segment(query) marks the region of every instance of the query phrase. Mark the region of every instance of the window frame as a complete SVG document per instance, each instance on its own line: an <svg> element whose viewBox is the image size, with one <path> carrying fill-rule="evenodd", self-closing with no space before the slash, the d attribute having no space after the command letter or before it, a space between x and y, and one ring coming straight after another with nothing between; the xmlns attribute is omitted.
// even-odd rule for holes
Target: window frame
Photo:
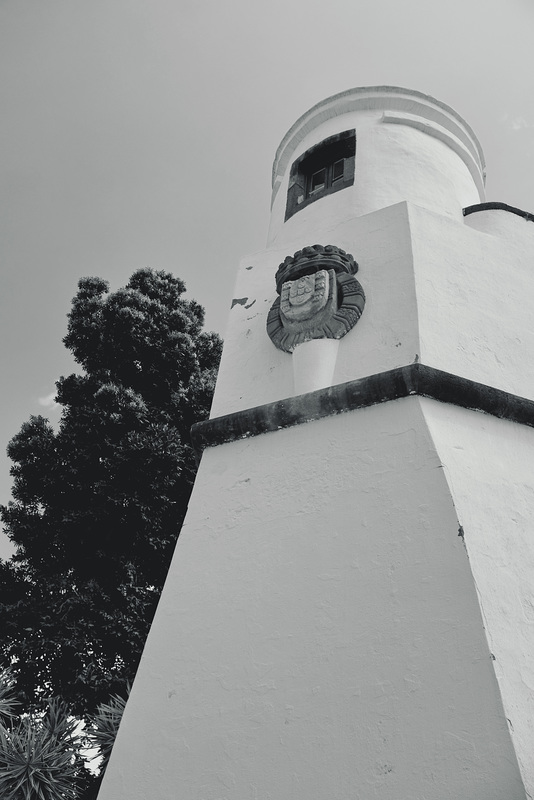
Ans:
<svg viewBox="0 0 534 800"><path fill-rule="evenodd" d="M354 184L356 141L356 134L355 129L349 129L326 139L308 150L293 162L291 166L285 217L285 222L298 211L319 199ZM324 183L313 187L313 181L314 177L324 171ZM335 167L342 161L342 171L336 176Z"/></svg>

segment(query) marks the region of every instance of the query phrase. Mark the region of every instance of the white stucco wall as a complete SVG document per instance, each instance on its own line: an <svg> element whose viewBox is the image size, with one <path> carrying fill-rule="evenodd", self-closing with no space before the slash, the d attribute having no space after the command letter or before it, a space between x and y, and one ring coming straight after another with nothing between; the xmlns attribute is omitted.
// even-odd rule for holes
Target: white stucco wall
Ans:
<svg viewBox="0 0 534 800"><path fill-rule="evenodd" d="M532 790L534 763L532 758L534 617L530 583L534 558L531 540L533 431L474 412L412 397L205 450L185 523L98 800L176 799L215 800L302 798L309 800L518 800L526 797L512 741L528 788ZM293 357L276 349L265 332L267 313L276 295L274 277L281 260L309 244L335 244L354 255L368 301L361 320L339 343L332 385L419 361L457 375L534 399L534 336L530 320L534 300L533 223L495 211L462 217L461 207L482 201L483 155L471 129L449 108L418 93L385 86L331 97L302 116L284 138L275 159L273 211L268 249L243 260L238 276L211 416L215 417L295 395ZM353 126L358 134L355 185L312 203L283 224L288 172L292 161L314 143Z"/></svg>
<svg viewBox="0 0 534 800"><path fill-rule="evenodd" d="M334 244L353 254L360 267L357 276L366 292L366 306L357 326L340 341L332 385L419 361L425 364L526 397L534 398L534 371L524 366L534 362L534 329L531 322L534 299L534 272L531 267L534 250L534 224L507 212L480 212L505 217L493 235L465 223L479 214L455 220L413 204L402 203L337 224L334 217L324 216L322 231L308 232L308 239L294 240L282 249L270 249L243 260L233 296L242 300L231 309L225 344L211 416L216 416L295 395L292 356L277 350L265 333L267 313L276 296L274 277L280 261L308 243Z"/></svg>
<svg viewBox="0 0 534 800"><path fill-rule="evenodd" d="M328 99L301 117L285 137L277 153L273 170L273 196L268 246L277 246L307 234L311 230L321 230L325 215L334 217L339 223L403 201L407 201L456 218L461 217L461 208L484 201L484 162L480 146L469 126L454 112L428 96L391 87L371 87L367 89L356 89ZM309 205L284 222L291 163L308 149L336 133L354 128L356 132L356 157L354 185Z"/></svg>
<svg viewBox="0 0 534 800"><path fill-rule="evenodd" d="M333 244L351 253L361 267L358 275L368 299L365 311L356 328L340 341L332 385L422 360L417 303L424 302L430 311L441 301L447 308L457 302L455 288L452 297L436 295L425 275L428 246L435 264L443 247L449 254L459 281L463 276L455 266L462 258L462 243L466 235L462 207L482 201L484 160L477 139L467 124L448 107L420 93L389 87L372 87L343 93L319 104L300 118L282 141L273 165L274 196L267 249L244 259L239 270L211 416L218 416L287 397L301 392L301 383L295 384L292 356L277 350L265 334L266 316L276 296L274 277L279 264L288 256L310 244ZM354 185L311 203L284 222L289 175L292 162L308 149L332 135L355 127L357 140ZM477 280L487 279L486 253L478 252L470 268L483 272ZM424 247L417 242L421 256L414 265L412 218L419 223L415 236L424 238ZM433 332L425 332L425 353L436 355L428 344ZM443 324L434 331L435 338L443 337ZM421 270L423 277L414 279L414 270ZM427 209L430 231L425 230ZM415 206L412 217L407 209Z"/></svg>
<svg viewBox="0 0 534 800"><path fill-rule="evenodd" d="M292 356L277 349L266 334L266 320L269 309L276 297L275 272L284 258L307 244L333 244L353 254L360 267L357 277L361 282L367 297L365 310L355 328L340 341L332 383L339 383L414 362L419 352L418 320L407 204L401 204L340 224L329 218L323 220L322 235L309 233L309 239L293 241L282 249L270 249L242 260L233 297L242 300L231 309L227 328L224 335L224 347L215 394L210 416L214 417L295 395Z"/></svg>
<svg viewBox="0 0 534 800"><path fill-rule="evenodd" d="M422 408L450 487L457 514L464 531L464 539L482 611L486 633L502 695L505 712L529 797L534 795L534 483L534 429L449 405L422 399Z"/></svg>
<svg viewBox="0 0 534 800"><path fill-rule="evenodd" d="M442 141L409 126L384 122L382 112L365 112L330 120L305 138L294 154L296 158L314 144L343 129L355 127L357 140L354 185L306 206L284 222L289 174L285 176L273 205L268 244L277 246L306 234L309 228L321 228L324 223L324 216L335 218L338 223L378 210L405 200L459 219L465 206L481 202L481 197L464 162Z"/></svg>
<svg viewBox="0 0 534 800"><path fill-rule="evenodd" d="M530 242L531 253L534 243L534 220L525 218L504 209L495 209L490 209L477 211L466 216L465 221L466 226L503 239L511 243L519 241L524 242Z"/></svg>
<svg viewBox="0 0 534 800"><path fill-rule="evenodd" d="M352 796L368 800L449 800L453 799L515 800L524 796L479 611L476 591L446 479L424 421L420 399L413 397L210 449L205 451L185 524L98 800L170 800L179 797L209 800L296 798L342 800Z"/></svg>
<svg viewBox="0 0 534 800"><path fill-rule="evenodd" d="M534 330L532 326L532 309L534 305L534 272L531 266L534 253L534 224L512 215L513 235L503 235L502 228L497 235L489 235L426 210L410 206L409 215L415 275L420 341L419 349L421 361L431 366L526 397L534 398L534 372L526 366L534 361Z"/></svg>

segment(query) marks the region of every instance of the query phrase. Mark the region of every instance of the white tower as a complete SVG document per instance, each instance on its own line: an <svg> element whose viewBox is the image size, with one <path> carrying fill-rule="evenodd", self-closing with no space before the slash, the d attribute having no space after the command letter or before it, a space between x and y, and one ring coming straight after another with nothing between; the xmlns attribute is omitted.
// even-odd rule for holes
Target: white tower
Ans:
<svg viewBox="0 0 534 800"><path fill-rule="evenodd" d="M244 260L241 266L210 420L195 427L195 440L203 453L189 509L99 797L104 800L518 800L534 790L534 327L534 228L528 214L497 203L483 203L484 158L472 130L451 108L417 92L389 86L349 90L321 102L300 118L283 139L274 161L272 215L267 249Z"/></svg>

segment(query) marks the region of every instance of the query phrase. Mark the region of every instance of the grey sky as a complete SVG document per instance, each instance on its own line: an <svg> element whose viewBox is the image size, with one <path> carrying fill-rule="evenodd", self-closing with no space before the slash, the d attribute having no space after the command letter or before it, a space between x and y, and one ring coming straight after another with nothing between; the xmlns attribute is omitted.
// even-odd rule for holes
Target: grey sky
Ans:
<svg viewBox="0 0 534 800"><path fill-rule="evenodd" d="M187 282L188 293L207 308L207 327L223 333L238 261L245 253L264 248L269 212L271 162L280 139L299 115L322 98L353 86L393 84L423 91L454 107L474 129L484 148L488 167L487 196L534 212L534 4L529 0L453 0L431 3L420 0L104 0L0 0L0 153L1 178L0 260L3 286L0 295L2 403L0 451L30 415L42 413L57 422L57 410L48 406L56 378L74 368L62 341L71 300L80 276L97 275L110 281L113 290L124 284L135 269L146 266L173 271ZM9 462L0 455L0 502L7 502L10 493Z"/></svg>

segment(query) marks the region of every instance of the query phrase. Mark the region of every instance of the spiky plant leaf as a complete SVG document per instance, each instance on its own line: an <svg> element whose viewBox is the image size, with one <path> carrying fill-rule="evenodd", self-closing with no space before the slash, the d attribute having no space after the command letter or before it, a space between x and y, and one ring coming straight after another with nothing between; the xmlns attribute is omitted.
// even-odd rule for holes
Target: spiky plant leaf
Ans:
<svg viewBox="0 0 534 800"><path fill-rule="evenodd" d="M79 770L78 747L75 734L76 722L70 718L66 706L58 700L51 700L43 716L26 715L8 727L0 725L0 797L4 800L77 800L76 777Z"/></svg>
<svg viewBox="0 0 534 800"><path fill-rule="evenodd" d="M99 750L99 755L102 759L101 768L105 769L112 750L126 703L126 699L118 695L114 695L109 702L100 704L92 721L92 730L90 737L94 745Z"/></svg>
<svg viewBox="0 0 534 800"><path fill-rule="evenodd" d="M9 668L0 669L0 722L9 720L17 716L17 709L19 705L15 695L15 678Z"/></svg>

